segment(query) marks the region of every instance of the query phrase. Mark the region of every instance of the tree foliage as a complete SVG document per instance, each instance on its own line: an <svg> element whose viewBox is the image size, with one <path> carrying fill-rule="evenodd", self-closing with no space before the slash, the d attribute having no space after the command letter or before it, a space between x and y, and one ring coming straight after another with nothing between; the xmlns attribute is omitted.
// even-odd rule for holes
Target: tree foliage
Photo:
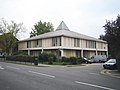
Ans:
<svg viewBox="0 0 120 90"><path fill-rule="evenodd" d="M8 22L3 19L1 19L0 26L0 35L1 33L0 38L0 43L3 48L3 51L7 53L8 55L12 54L12 51L13 49L16 45L16 40L17 42L16 36L17 38L17 34L22 28L21 29L22 25L21 23L18 24L13 21L12 20L10 24L8 24Z"/></svg>
<svg viewBox="0 0 120 90"><path fill-rule="evenodd" d="M104 26L105 31L105 35L101 35L100 38L107 41L108 43L109 53L113 58L117 58L118 62L119 62L120 62L120 19L120 15L118 15L116 19L117 20L107 20L105 25ZM119 67L120 65L120 63L119 63Z"/></svg>
<svg viewBox="0 0 120 90"><path fill-rule="evenodd" d="M30 34L30 37L32 37L42 34L49 32L54 30L52 23L48 22L49 23L40 21L38 22L34 25L34 29L33 27L32 30Z"/></svg>
<svg viewBox="0 0 120 90"><path fill-rule="evenodd" d="M116 57L117 54L120 53L120 16L118 15L116 20L112 21L114 20L109 21L111 20L106 21L106 24L104 26L105 31L105 35L103 39L106 40L107 40L109 46L110 54L114 57Z"/></svg>

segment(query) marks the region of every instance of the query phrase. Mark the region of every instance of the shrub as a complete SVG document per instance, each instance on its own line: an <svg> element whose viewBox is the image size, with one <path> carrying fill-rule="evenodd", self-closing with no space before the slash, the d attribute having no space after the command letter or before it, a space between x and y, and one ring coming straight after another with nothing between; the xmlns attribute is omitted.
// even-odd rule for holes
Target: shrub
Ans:
<svg viewBox="0 0 120 90"><path fill-rule="evenodd" d="M75 57L71 57L69 58L70 64L76 65L74 64L77 64L77 58Z"/></svg>
<svg viewBox="0 0 120 90"><path fill-rule="evenodd" d="M56 61L56 56L54 54L50 53L48 53L48 60L55 61Z"/></svg>
<svg viewBox="0 0 120 90"><path fill-rule="evenodd" d="M13 56L20 55L28 55L28 53L26 52L21 51L13 53Z"/></svg>
<svg viewBox="0 0 120 90"><path fill-rule="evenodd" d="M39 54L39 60L42 62L48 61L48 54L44 52L41 54Z"/></svg>
<svg viewBox="0 0 120 90"><path fill-rule="evenodd" d="M64 57L63 56L61 61L63 62L70 63L70 58Z"/></svg>
<svg viewBox="0 0 120 90"><path fill-rule="evenodd" d="M83 60L80 56L78 59L77 57L77 64L82 64Z"/></svg>
<svg viewBox="0 0 120 90"><path fill-rule="evenodd" d="M115 57L116 58L117 68L120 73L120 53L118 52Z"/></svg>
<svg viewBox="0 0 120 90"><path fill-rule="evenodd" d="M10 61L14 61L25 62L33 62L35 58L36 57L31 56L21 55L18 55L14 56L8 56L7 55L6 60Z"/></svg>
<svg viewBox="0 0 120 90"><path fill-rule="evenodd" d="M117 68L120 73L120 59L117 59Z"/></svg>
<svg viewBox="0 0 120 90"><path fill-rule="evenodd" d="M39 57L39 61L42 62L50 62L50 63L56 60L56 56L55 55L51 53L46 53L44 52L40 54Z"/></svg>
<svg viewBox="0 0 120 90"><path fill-rule="evenodd" d="M62 65L68 65L68 63L67 62L63 62Z"/></svg>
<svg viewBox="0 0 120 90"><path fill-rule="evenodd" d="M48 64L53 64L53 57L49 57L48 60Z"/></svg>
<svg viewBox="0 0 120 90"><path fill-rule="evenodd" d="M67 62L67 58L66 57L62 57L61 63L62 62Z"/></svg>

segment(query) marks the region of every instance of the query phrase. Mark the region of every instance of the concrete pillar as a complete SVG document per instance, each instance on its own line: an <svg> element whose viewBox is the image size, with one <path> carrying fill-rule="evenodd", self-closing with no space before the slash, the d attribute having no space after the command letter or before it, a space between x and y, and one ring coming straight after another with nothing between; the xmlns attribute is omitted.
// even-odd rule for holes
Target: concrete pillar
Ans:
<svg viewBox="0 0 120 90"><path fill-rule="evenodd" d="M30 55L30 50L28 50L28 55Z"/></svg>
<svg viewBox="0 0 120 90"><path fill-rule="evenodd" d="M108 51L106 51L106 55L108 59Z"/></svg>
<svg viewBox="0 0 120 90"><path fill-rule="evenodd" d="M45 52L44 51L43 46L42 49L41 53Z"/></svg>
<svg viewBox="0 0 120 90"><path fill-rule="evenodd" d="M63 49L59 51L61 51L61 57L65 56L64 55Z"/></svg>
<svg viewBox="0 0 120 90"><path fill-rule="evenodd" d="M64 39L62 35L61 38L61 46L65 46L63 45L64 43Z"/></svg>
<svg viewBox="0 0 120 90"><path fill-rule="evenodd" d="M107 55L106 55L108 59L108 43L107 45L107 52L106 50Z"/></svg>
<svg viewBox="0 0 120 90"><path fill-rule="evenodd" d="M83 50L81 50L81 57L83 57Z"/></svg>
<svg viewBox="0 0 120 90"><path fill-rule="evenodd" d="M98 52L96 48L96 55L98 55Z"/></svg>

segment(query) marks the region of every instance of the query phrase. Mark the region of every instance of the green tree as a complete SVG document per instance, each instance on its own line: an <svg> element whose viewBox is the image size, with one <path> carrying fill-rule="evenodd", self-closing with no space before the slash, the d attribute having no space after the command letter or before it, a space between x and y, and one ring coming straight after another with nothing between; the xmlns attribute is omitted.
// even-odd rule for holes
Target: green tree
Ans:
<svg viewBox="0 0 120 90"><path fill-rule="evenodd" d="M45 22L42 23L42 21L40 21L38 22L34 25L34 29L33 27L32 30L30 34L30 37L32 37L42 34L49 32L54 30L52 23L48 22L49 23Z"/></svg>
<svg viewBox="0 0 120 90"><path fill-rule="evenodd" d="M118 15L116 19L117 20L107 20L105 25L104 26L105 31L105 35L101 35L100 38L107 41L108 43L109 53L112 57L117 59L117 61L119 72L120 70L120 15Z"/></svg>
<svg viewBox="0 0 120 90"><path fill-rule="evenodd" d="M1 19L0 26L0 34L1 34L0 38L0 42L4 48L4 51L9 55L13 54L12 53L13 48L16 46L17 37L16 39L17 36L17 34L22 28L22 24L20 23L18 24L13 21L12 20L10 24L6 23L8 22L3 19Z"/></svg>

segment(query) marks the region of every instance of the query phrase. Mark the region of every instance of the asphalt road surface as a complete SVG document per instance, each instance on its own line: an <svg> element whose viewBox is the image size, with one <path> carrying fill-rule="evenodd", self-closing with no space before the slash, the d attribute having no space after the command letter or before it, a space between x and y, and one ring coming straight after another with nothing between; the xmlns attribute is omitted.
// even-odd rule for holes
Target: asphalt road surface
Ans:
<svg viewBox="0 0 120 90"><path fill-rule="evenodd" d="M103 69L102 64L90 64L86 66L72 67L57 66L47 67L41 67L29 66L14 64L2 62L0 62L0 90L120 90L120 79L104 75L100 74L100 71Z"/></svg>

